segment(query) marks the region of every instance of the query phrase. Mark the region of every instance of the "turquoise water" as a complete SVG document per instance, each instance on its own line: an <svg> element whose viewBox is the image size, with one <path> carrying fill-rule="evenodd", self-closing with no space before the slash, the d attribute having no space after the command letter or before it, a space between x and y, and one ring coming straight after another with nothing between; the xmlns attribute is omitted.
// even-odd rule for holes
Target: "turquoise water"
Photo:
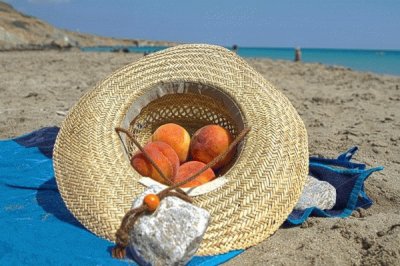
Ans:
<svg viewBox="0 0 400 266"><path fill-rule="evenodd" d="M400 76L400 50L368 50L346 49L330 49L302 48L302 62L316 62L328 65L335 65L347 67L355 70L394 75ZM294 48L263 48L239 47L238 54L243 57L255 57L268 58L278 60L293 60L294 56ZM168 48L164 46L157 46L153 47L149 46L144 46L142 47L86 47L81 49L85 51L109 52L114 49L125 48L130 52L149 53Z"/></svg>

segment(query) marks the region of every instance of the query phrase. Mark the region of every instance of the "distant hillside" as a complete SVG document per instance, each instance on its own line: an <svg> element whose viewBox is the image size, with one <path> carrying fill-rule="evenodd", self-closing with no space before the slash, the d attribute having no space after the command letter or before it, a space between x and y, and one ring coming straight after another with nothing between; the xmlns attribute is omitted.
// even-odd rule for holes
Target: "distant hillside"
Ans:
<svg viewBox="0 0 400 266"><path fill-rule="evenodd" d="M0 50L14 50L37 49L66 48L88 46L108 46L121 45L125 46L140 45L165 45L167 46L177 44L170 42L165 42L138 40L132 40L118 39L74 32L55 28L49 24L31 16L26 15L16 10L10 5L0 1Z"/></svg>

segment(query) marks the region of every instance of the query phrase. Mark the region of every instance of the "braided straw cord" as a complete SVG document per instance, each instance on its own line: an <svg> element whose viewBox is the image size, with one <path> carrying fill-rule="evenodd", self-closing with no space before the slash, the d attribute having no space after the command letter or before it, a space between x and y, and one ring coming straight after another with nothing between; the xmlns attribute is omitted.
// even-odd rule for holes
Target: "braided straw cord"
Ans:
<svg viewBox="0 0 400 266"><path fill-rule="evenodd" d="M241 111L245 124L252 128L246 139L242 150L234 165L225 175L229 181L222 187L209 193L194 198L194 204L210 212L212 219L197 254L208 255L223 253L231 250L248 248L264 240L278 229L291 211L299 197L308 171L308 147L306 130L299 116L287 98L277 90L243 60L224 48L208 45L181 45L147 56L136 62L122 68L98 84L81 98L67 116L58 135L54 151L54 166L57 183L61 194L67 207L84 226L97 235L112 240L123 216L130 209L132 200L145 189L137 181L140 177L132 168L124 153L120 140L114 129L120 126L130 106L150 88L162 83L187 82L198 83L217 88L235 100Z"/></svg>

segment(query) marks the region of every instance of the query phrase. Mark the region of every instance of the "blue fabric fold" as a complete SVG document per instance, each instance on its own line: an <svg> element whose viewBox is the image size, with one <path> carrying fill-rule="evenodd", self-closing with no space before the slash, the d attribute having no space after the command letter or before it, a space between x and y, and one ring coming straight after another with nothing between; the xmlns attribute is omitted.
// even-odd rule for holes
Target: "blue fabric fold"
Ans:
<svg viewBox="0 0 400 266"><path fill-rule="evenodd" d="M57 188L51 159L54 144L59 128L50 126L14 139L0 141L0 265L46 265L50 264L63 265L135 265L134 260L116 260L111 258L110 251L112 243L96 236L84 228L65 207ZM364 180L374 172L382 169L381 167L366 169L365 164L355 163L350 161L357 148L355 147L340 155L337 159L310 158L310 174L321 180L327 181L336 187L338 196L338 201L332 210L321 210L314 208L310 208L304 211L293 211L285 222L294 225L302 223L311 215L327 217L346 217L355 209L359 207L368 208L372 203L364 191ZM244 250L234 250L225 254L214 256L195 256L187 265L218 265L240 254Z"/></svg>
<svg viewBox="0 0 400 266"><path fill-rule="evenodd" d="M322 217L337 217L344 218L349 216L352 212L358 208L367 208L372 205L372 201L365 192L364 187L365 180L374 172L383 170L383 167L378 167L366 169L366 164L351 162L353 156L358 150L357 146L352 148L338 156L336 159L330 159L314 157L310 157L309 168L309 174L320 180L328 182L336 188L337 199L334 207L330 210L322 210L315 207L309 208L303 211L293 210L286 221L286 225L298 225L303 223L310 215Z"/></svg>

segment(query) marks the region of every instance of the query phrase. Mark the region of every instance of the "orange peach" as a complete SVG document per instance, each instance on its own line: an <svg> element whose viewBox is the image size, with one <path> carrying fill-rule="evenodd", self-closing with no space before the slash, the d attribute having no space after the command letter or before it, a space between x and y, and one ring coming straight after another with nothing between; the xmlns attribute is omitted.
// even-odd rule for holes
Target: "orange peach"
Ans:
<svg viewBox="0 0 400 266"><path fill-rule="evenodd" d="M211 161L216 157L226 151L228 147L233 141L233 137L228 130L218 125L208 125L201 128L195 132L192 138L191 143L190 150L193 160L201 161L207 164ZM220 162L213 166L213 170L219 169L229 163L235 153L235 149L234 149L226 155Z"/></svg>
<svg viewBox="0 0 400 266"><path fill-rule="evenodd" d="M152 141L161 141L166 143L170 145L174 149L178 156L181 163L186 161L189 153L190 141L190 136L188 132L181 126L173 123L169 123L161 126L156 129L152 136Z"/></svg>
<svg viewBox="0 0 400 266"><path fill-rule="evenodd" d="M155 162L162 172L167 178L172 179L176 174L179 167L179 159L176 153L171 146L163 142L157 141L155 142L151 142L144 146L144 149L151 159ZM131 164L136 171L143 176L150 177L159 182L166 184L166 183L159 173L147 159L142 152L138 151L131 159Z"/></svg>
<svg viewBox="0 0 400 266"><path fill-rule="evenodd" d="M205 166L207 165L203 163L198 161L190 161L181 165L178 169L177 175L173 178L173 182L176 183L180 182L186 179L195 174ZM195 187L201 185L210 181L214 179L215 175L212 169L208 168L207 170L198 176L193 180L181 186L182 187Z"/></svg>

